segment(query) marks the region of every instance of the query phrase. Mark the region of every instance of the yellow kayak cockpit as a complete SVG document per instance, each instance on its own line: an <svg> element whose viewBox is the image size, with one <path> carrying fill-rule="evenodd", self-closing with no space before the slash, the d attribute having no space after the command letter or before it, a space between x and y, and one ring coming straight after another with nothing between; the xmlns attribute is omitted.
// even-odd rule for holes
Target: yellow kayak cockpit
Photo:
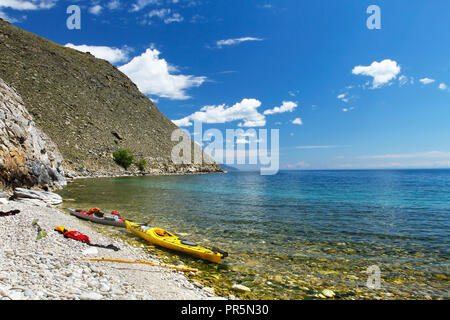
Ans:
<svg viewBox="0 0 450 320"><path fill-rule="evenodd" d="M211 250L198 245L196 243L181 239L164 229L140 225L126 220L126 226L128 230L152 244L173 250L185 253L210 262L219 263L221 259L227 257L228 253L215 248Z"/></svg>
<svg viewBox="0 0 450 320"><path fill-rule="evenodd" d="M162 229L156 228L155 227L154 231L157 236L169 238L170 237L175 237L175 236L168 232Z"/></svg>

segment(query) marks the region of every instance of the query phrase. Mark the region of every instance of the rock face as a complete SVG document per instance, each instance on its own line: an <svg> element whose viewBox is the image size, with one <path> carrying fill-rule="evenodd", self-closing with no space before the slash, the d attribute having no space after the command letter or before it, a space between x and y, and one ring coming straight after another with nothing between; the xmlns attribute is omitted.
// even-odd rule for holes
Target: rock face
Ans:
<svg viewBox="0 0 450 320"><path fill-rule="evenodd" d="M112 153L122 149L132 149L136 161L145 159L147 163L147 171L151 173L177 173L222 172L220 166L214 162L210 164L206 163L179 165L173 162L171 156L172 148L179 143L171 140L172 133L179 128L158 110L157 106L146 96L140 92L135 84L124 74L106 60L98 59L90 54L67 48L20 29L0 19L0 77L19 93L38 127L46 133L57 145L64 159L63 165L66 170L82 176L103 175L110 173L122 174L124 170L113 161ZM200 148L196 148L193 153L204 153ZM139 171L135 165L129 169Z"/></svg>
<svg viewBox="0 0 450 320"><path fill-rule="evenodd" d="M37 128L31 116L26 109L20 96L0 78L0 187L33 186L47 186L53 188L58 188L66 184L63 171L61 165L63 160L55 143L53 143L49 137Z"/></svg>

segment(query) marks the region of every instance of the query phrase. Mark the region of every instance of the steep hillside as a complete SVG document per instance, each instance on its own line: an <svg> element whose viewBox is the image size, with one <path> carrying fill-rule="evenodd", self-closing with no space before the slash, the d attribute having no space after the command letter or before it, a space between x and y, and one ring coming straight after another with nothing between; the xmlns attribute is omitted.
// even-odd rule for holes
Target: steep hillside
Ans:
<svg viewBox="0 0 450 320"><path fill-rule="evenodd" d="M203 165L176 166L170 161L171 150L175 143L170 141L172 131L178 128L161 113L148 97L141 93L130 79L107 61L96 58L88 53L83 53L59 45L18 28L0 19L0 77L10 86L17 90L37 125L43 131L57 144L64 159L63 168L79 173L94 172L98 174L107 173L119 173L123 170L113 161L112 153L120 149L132 149L137 159L146 158L148 165L148 170L152 172L174 172L221 171L219 164ZM194 152L203 152L197 146Z"/></svg>

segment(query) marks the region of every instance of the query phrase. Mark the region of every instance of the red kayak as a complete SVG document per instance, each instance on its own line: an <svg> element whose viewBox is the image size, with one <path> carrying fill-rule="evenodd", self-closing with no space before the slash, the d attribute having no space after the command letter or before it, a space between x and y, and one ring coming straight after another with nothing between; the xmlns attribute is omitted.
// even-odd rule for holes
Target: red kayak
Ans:
<svg viewBox="0 0 450 320"><path fill-rule="evenodd" d="M70 214L79 218L96 223L113 226L126 228L125 220L117 211L113 211L110 213L105 213L101 212L99 208L94 208L88 211L76 210L68 208Z"/></svg>

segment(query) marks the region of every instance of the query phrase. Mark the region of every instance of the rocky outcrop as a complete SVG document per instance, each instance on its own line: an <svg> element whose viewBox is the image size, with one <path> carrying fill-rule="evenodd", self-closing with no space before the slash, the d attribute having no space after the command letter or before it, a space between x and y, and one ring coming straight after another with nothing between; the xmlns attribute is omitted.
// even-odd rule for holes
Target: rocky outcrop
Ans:
<svg viewBox="0 0 450 320"><path fill-rule="evenodd" d="M0 187L9 187L24 186L29 187L36 186L54 188L58 188L66 184L63 171L61 166L63 159L55 143L53 143L47 135L37 128L31 116L26 109L20 96L0 78Z"/></svg>
<svg viewBox="0 0 450 320"><path fill-rule="evenodd" d="M28 199L39 200L45 202L45 203L54 205L62 203L63 201L62 197L60 195L50 192L32 190L20 188L16 188L14 191L14 197L20 199Z"/></svg>

